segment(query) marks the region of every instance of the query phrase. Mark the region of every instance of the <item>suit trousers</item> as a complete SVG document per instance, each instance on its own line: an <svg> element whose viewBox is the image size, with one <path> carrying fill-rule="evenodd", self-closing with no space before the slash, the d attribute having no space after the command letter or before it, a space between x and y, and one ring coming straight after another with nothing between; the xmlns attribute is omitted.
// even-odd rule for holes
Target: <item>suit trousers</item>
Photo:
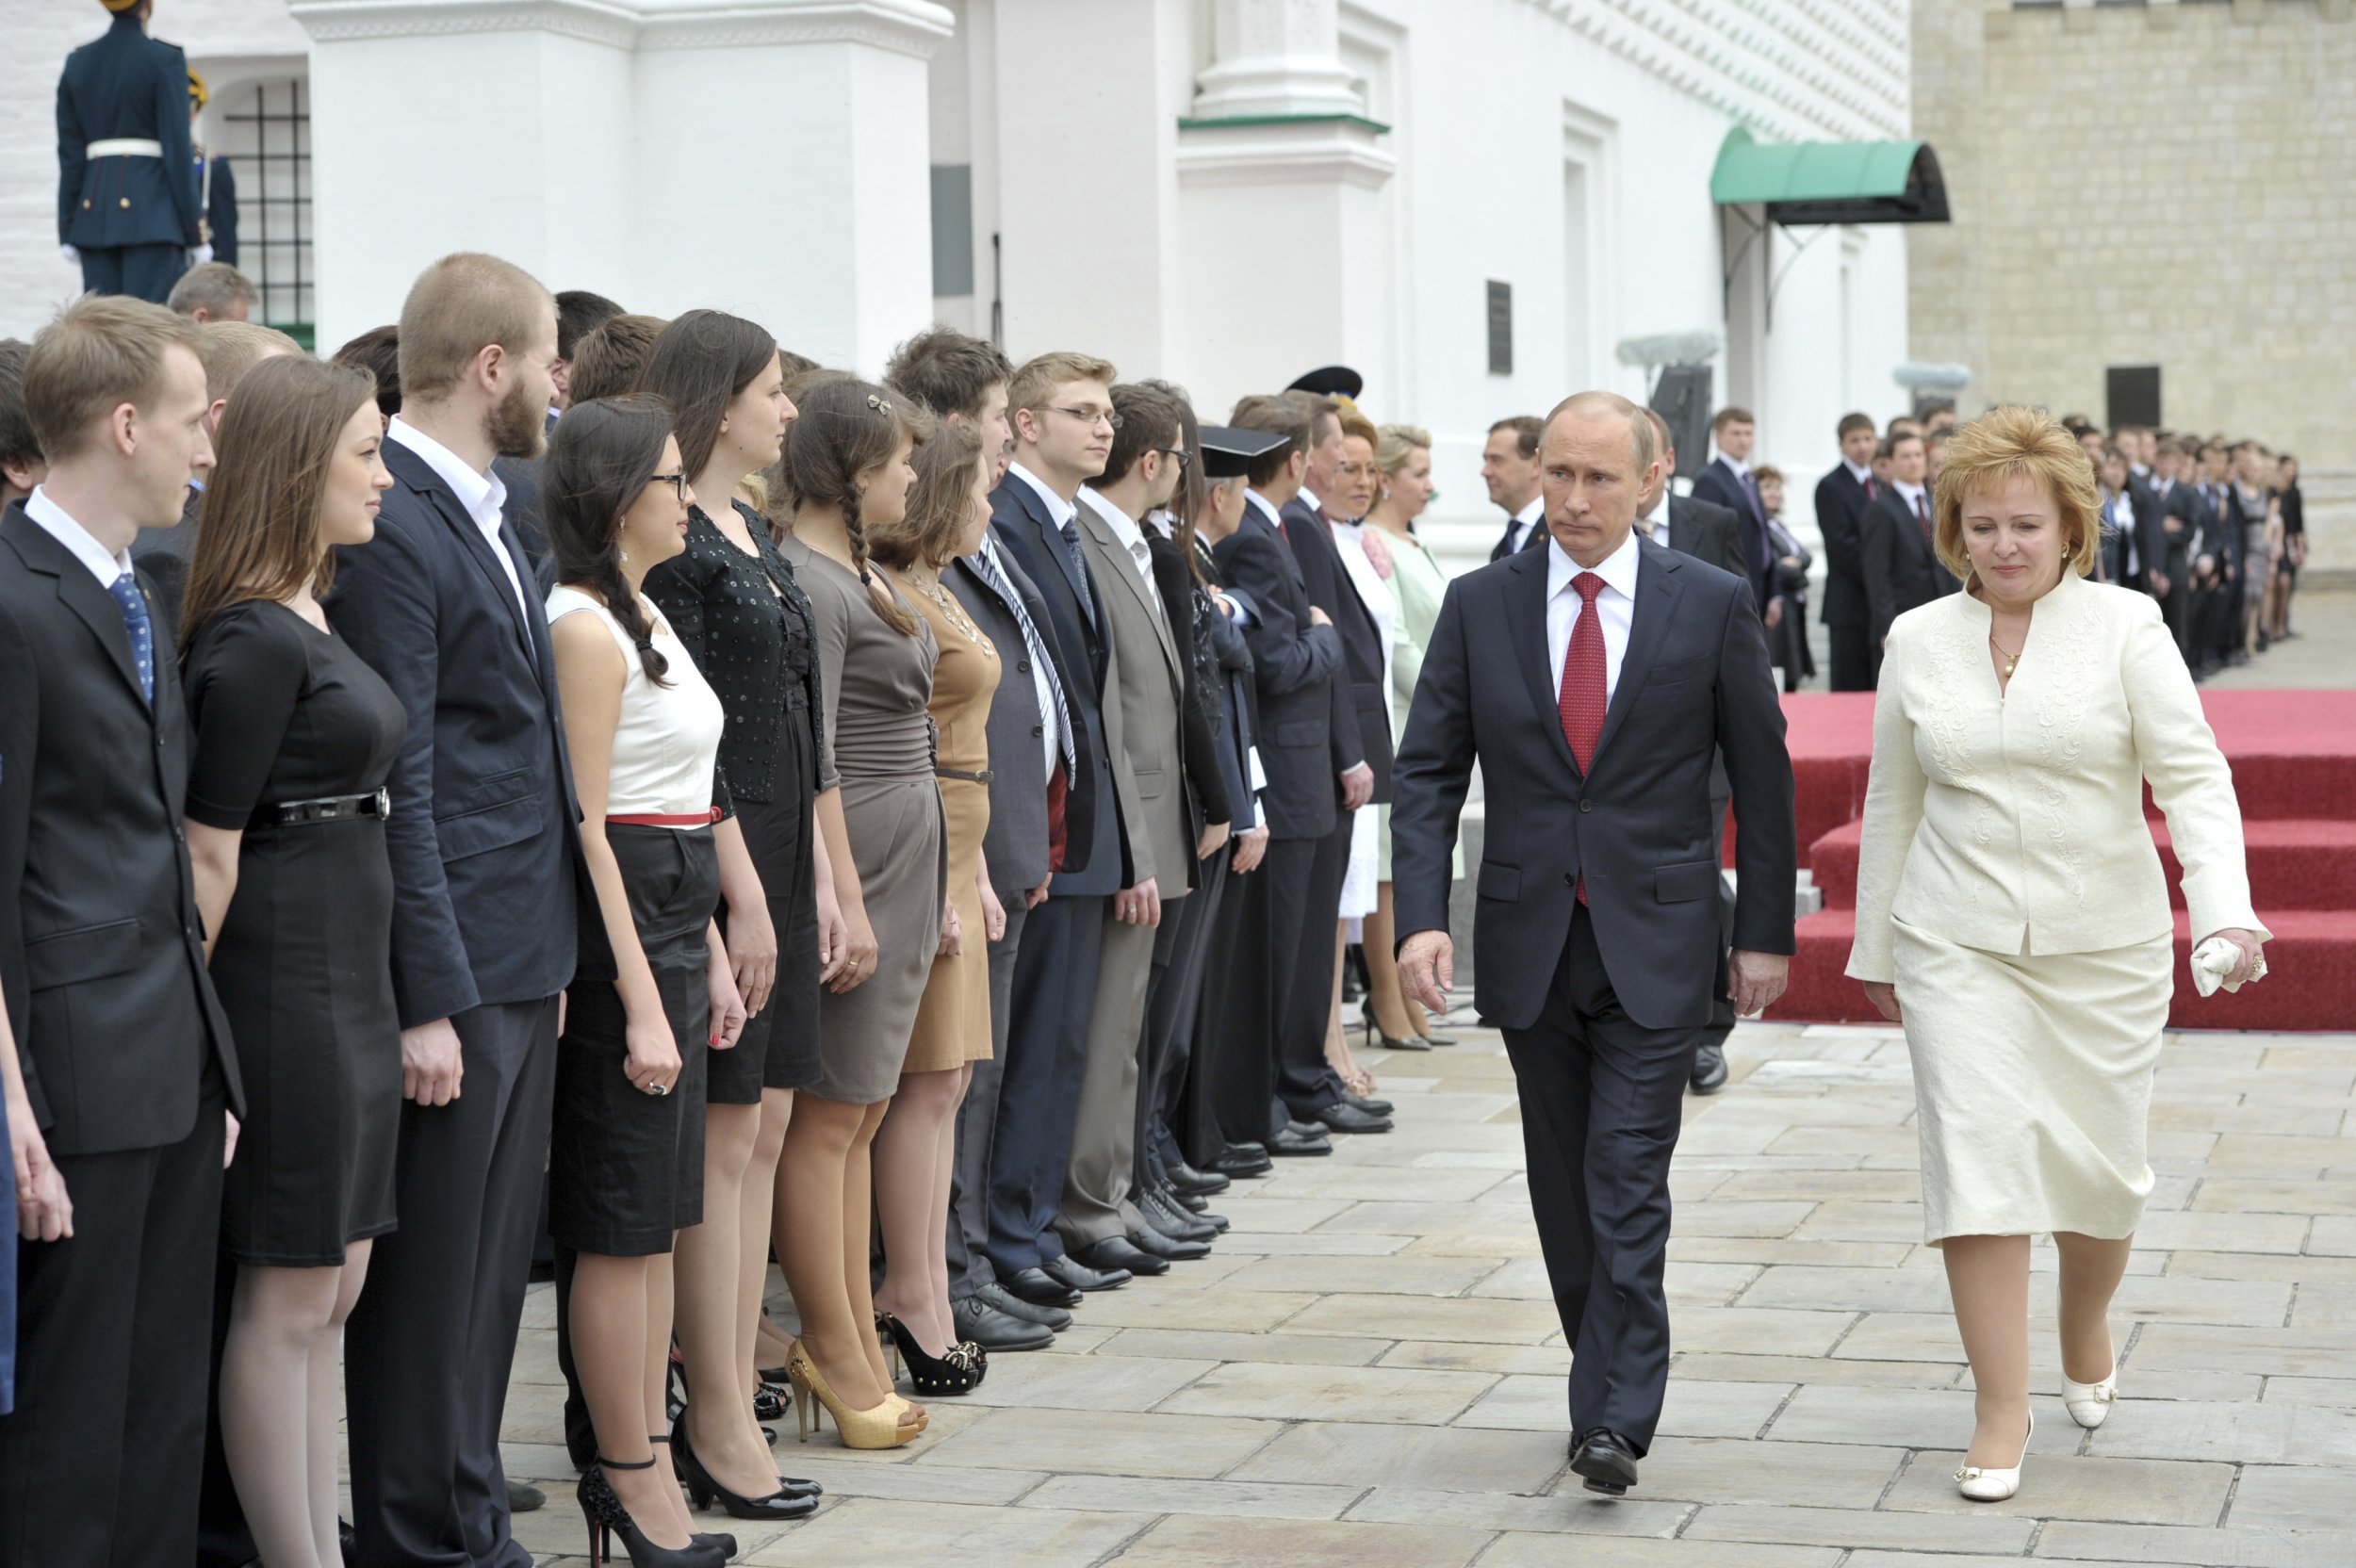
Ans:
<svg viewBox="0 0 2356 1568"><path fill-rule="evenodd" d="M398 1161L399 1229L375 1243L368 1283L345 1333L347 1401L358 1560L368 1568L530 1568L532 1554L512 1539L499 1435L527 1282L553 1109L557 998L481 1005L451 1019L462 1043L464 1073L460 1097L442 1108L403 1102Z"/></svg>
<svg viewBox="0 0 2356 1568"><path fill-rule="evenodd" d="M2186 556L2182 549L2170 549L2168 563L2168 593L2160 600L2164 622L2176 642L2181 653L2188 650L2191 631L2190 601L2190 566Z"/></svg>
<svg viewBox="0 0 2356 1568"><path fill-rule="evenodd" d="M1159 927L1121 923L1106 904L1084 1079L1056 1230L1062 1247L1049 1246L1047 1255L1142 1229L1144 1222L1131 1200L1145 1009L1160 937L1173 927L1190 895L1164 900Z"/></svg>
<svg viewBox="0 0 2356 1568"><path fill-rule="evenodd" d="M188 251L178 244L146 244L130 246L78 249L86 291L112 295L123 295L164 305L172 290L188 267Z"/></svg>
<svg viewBox="0 0 2356 1568"><path fill-rule="evenodd" d="M1316 841L1305 879L1296 885L1299 896L1297 947L1289 973L1275 985L1277 1085L1268 1135L1282 1130L1288 1119L1308 1119L1341 1100L1341 1083L1327 1060L1326 1048L1333 1009L1333 972L1339 942L1339 895L1347 874L1353 812L1343 811L1336 831ZM1293 890L1280 888L1273 892L1281 912Z"/></svg>
<svg viewBox="0 0 2356 1568"><path fill-rule="evenodd" d="M191 1133L173 1145L107 1153L55 1156L74 1207L74 1235L57 1242L19 1242L15 1413L0 1418L0 1560L16 1568L183 1568L195 1560L208 1393L205 1372L215 1295L224 1129L222 1087L210 1067Z"/></svg>
<svg viewBox="0 0 2356 1568"><path fill-rule="evenodd" d="M1006 917L1005 936L989 945L989 970L993 1047L992 1058L973 1062L968 1090L957 1113L945 1250L949 1294L953 1300L966 1298L996 1281L988 1252L990 1183L999 1111L1003 1070L1008 1047L1010 998L1017 956L1029 915L1021 890L999 892Z"/></svg>
<svg viewBox="0 0 2356 1568"><path fill-rule="evenodd" d="M1266 1139L1274 1081L1275 976L1289 972L1298 932L1280 939L1273 924L1276 889L1296 886L1304 878L1316 840L1270 840L1261 864L1253 872L1233 879L1212 928L1186 1094L1181 1143L1189 1163L1207 1170L1230 1145Z"/></svg>
<svg viewBox="0 0 2356 1568"><path fill-rule="evenodd" d="M1873 675L1876 662L1870 645L1870 629L1862 624L1851 626L1827 626L1828 646L1828 687L1833 692L1857 692L1874 690Z"/></svg>
<svg viewBox="0 0 2356 1568"><path fill-rule="evenodd" d="M1186 1083L1212 938L1223 903L1233 850L1232 841L1201 861L1197 887L1182 906L1177 932L1166 963L1159 961L1147 1007L1147 1049L1139 1102L1137 1180L1146 1184L1154 1163L1167 1164L1181 1152L1171 1132L1181 1119L1180 1100Z"/></svg>
<svg viewBox="0 0 2356 1568"><path fill-rule="evenodd" d="M1051 896L1031 911L1016 958L989 1190L989 1261L1000 1278L1039 1266L1063 1250L1053 1235L1053 1222L1061 1206L1087 1065L1102 941L1110 900L1103 895Z"/></svg>
<svg viewBox="0 0 2356 1568"><path fill-rule="evenodd" d="M1542 1249L1564 1333L1574 1348L1568 1404L1574 1435L1603 1427L1621 1434L1640 1458L1648 1450L1658 1424L1667 1380L1670 1337L1663 1275L1671 1216L1668 1177L1697 1037L1692 1028L1647 1029L1632 1021L1620 1005L1596 948L1591 915L1577 909L1547 1000L1531 1028L1503 1031L1520 1093L1530 1190Z"/></svg>

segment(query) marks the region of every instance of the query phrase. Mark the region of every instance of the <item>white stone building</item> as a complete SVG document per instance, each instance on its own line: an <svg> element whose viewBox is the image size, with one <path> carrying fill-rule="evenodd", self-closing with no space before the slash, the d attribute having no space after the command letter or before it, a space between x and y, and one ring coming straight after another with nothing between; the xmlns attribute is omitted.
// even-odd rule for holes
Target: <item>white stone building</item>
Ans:
<svg viewBox="0 0 2356 1568"><path fill-rule="evenodd" d="M1714 335L1714 400L1758 410L1763 458L1792 471L1799 517L1848 408L1888 416L1906 404L1891 370L1907 356L1906 230L1822 209L1780 227L1757 202L1721 209L1711 192L1731 131L1767 144L1887 142L1909 134L1909 57L1904 0L160 0L154 30L183 44L215 89L206 137L239 164L247 255L273 321L308 325L324 348L394 317L407 282L433 256L463 247L504 253L557 287L591 287L655 314L709 304L757 317L799 352L874 374L896 341L937 318L1000 340L1012 356L1075 347L1189 386L1206 412L1336 361L1365 372L1368 413L1434 431L1443 493L1431 532L1452 554L1478 560L1496 532L1475 455L1490 421L1597 384L1643 396L1647 373L1614 353L1623 340L1674 333ZM77 284L54 247L54 76L65 52L106 24L97 5L46 0L11 17L0 110L0 332L26 334Z"/></svg>

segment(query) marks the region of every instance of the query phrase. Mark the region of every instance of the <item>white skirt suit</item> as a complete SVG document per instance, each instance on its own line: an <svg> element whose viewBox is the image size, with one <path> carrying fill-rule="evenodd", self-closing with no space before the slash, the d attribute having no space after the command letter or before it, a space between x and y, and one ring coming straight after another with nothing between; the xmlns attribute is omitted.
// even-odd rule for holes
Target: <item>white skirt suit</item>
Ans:
<svg viewBox="0 0 2356 1568"><path fill-rule="evenodd" d="M2172 993L2172 916L2160 860L2142 810L2145 781L2168 823L2195 940L2226 927L2264 932L2252 911L2233 779L2155 599L2083 580L2070 569L2037 604L2010 689L2000 688L1989 653L1990 611L1969 593L1947 596L1897 618L1883 654L1848 975L1895 986L1915 1076L1926 1238L2064 1231L2117 1240L2134 1233L2154 1180L2146 1154L2150 1086Z"/></svg>

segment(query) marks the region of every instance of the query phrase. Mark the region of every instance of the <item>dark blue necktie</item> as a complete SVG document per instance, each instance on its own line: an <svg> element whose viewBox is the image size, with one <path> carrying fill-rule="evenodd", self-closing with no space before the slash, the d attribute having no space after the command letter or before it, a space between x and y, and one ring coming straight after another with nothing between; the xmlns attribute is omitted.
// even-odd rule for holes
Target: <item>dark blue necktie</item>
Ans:
<svg viewBox="0 0 2356 1568"><path fill-rule="evenodd" d="M143 696L152 707L154 697L155 675L153 629L146 604L133 573L125 571L109 584L108 591L123 616Z"/></svg>
<svg viewBox="0 0 2356 1568"><path fill-rule="evenodd" d="M1076 516L1060 524L1055 531L1057 540L1069 562L1074 588L1082 609L1093 628L1097 623L1088 571L1077 542Z"/></svg>

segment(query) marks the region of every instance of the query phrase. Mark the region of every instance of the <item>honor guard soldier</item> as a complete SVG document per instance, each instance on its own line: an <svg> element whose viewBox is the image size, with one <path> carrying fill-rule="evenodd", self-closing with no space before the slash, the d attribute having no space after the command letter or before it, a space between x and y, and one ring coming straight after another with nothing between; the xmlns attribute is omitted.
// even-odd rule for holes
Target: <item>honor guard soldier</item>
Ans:
<svg viewBox="0 0 2356 1568"><path fill-rule="evenodd" d="M197 188L197 206L201 216L199 253L193 258L196 266L211 259L234 268L238 262L237 185L229 160L195 139L197 123L210 98L204 79L193 68L188 72L193 171Z"/></svg>
<svg viewBox="0 0 2356 1568"><path fill-rule="evenodd" d="M87 290L141 298L161 304L188 263L188 251L203 243L188 106L189 78L183 50L145 35L154 0L100 0L113 17L107 33L70 54L58 85L59 237L69 259L79 259Z"/></svg>

